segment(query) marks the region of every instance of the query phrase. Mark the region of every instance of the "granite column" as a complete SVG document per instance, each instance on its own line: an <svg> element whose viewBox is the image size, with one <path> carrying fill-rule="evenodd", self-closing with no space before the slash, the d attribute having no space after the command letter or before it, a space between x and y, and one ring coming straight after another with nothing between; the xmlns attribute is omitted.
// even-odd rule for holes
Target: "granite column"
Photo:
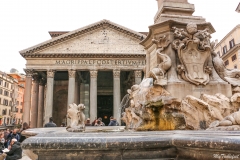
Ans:
<svg viewBox="0 0 240 160"><path fill-rule="evenodd" d="M36 128L37 127L38 111L38 102L39 86L39 78L40 78L38 74L39 73L34 72L36 73L33 73L33 83L32 98L31 113L31 123L30 127L32 128Z"/></svg>
<svg viewBox="0 0 240 160"><path fill-rule="evenodd" d="M120 70L113 70L113 98L114 104L113 109L113 113L114 119L115 117L119 124L121 122L120 117L121 119L120 112L120 94L121 96L120 91Z"/></svg>
<svg viewBox="0 0 240 160"><path fill-rule="evenodd" d="M72 70L68 70L69 79L68 84L68 98L67 111L68 109L69 104L70 104L74 103L75 97L75 81L76 71L71 69ZM68 117L67 121L67 125L71 124L70 123L70 119Z"/></svg>
<svg viewBox="0 0 240 160"><path fill-rule="evenodd" d="M38 116L37 127L39 128L43 127L43 120L44 104L44 95L45 81L42 77L39 82L39 87L38 102Z"/></svg>
<svg viewBox="0 0 240 160"><path fill-rule="evenodd" d="M141 83L142 79L142 71L141 70L139 71L134 71L135 79L135 84L139 84L138 85Z"/></svg>
<svg viewBox="0 0 240 160"><path fill-rule="evenodd" d="M30 115L31 99L31 94L32 84L32 80L33 70L31 69L24 69L24 70L26 74L25 84L24 97L24 106L23 110L24 108L23 115L23 123L26 122L29 126L30 122Z"/></svg>
<svg viewBox="0 0 240 160"><path fill-rule="evenodd" d="M94 70L90 71L90 120L92 121L97 118L97 79L98 71Z"/></svg>
<svg viewBox="0 0 240 160"><path fill-rule="evenodd" d="M46 105L45 110L44 123L45 123L49 122L49 118L52 117L53 113L52 115L53 111L53 95L54 81L54 77L55 71L53 70L48 70L47 73L47 84L46 99Z"/></svg>

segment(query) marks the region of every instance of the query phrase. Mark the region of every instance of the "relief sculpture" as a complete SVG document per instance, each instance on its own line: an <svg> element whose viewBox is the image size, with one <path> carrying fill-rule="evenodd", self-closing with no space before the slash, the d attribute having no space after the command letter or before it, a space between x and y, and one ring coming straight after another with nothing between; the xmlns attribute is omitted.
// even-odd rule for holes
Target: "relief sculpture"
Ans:
<svg viewBox="0 0 240 160"><path fill-rule="evenodd" d="M219 55L213 51L212 54L213 60L213 64L216 71L220 77L224 80L228 82L233 86L240 86L240 70L236 69L227 69L224 64L223 60L219 57Z"/></svg>
<svg viewBox="0 0 240 160"><path fill-rule="evenodd" d="M168 38L164 35L164 36L159 38L159 40L154 39L151 41L157 45L157 49L156 52L158 57L160 61L160 63L154 68L149 72L150 77L154 79L154 84L163 86L167 85L166 73L170 68L172 63L170 58L166 53L162 52L169 46L170 42Z"/></svg>
<svg viewBox="0 0 240 160"><path fill-rule="evenodd" d="M212 49L210 41L211 36L208 32L208 29L202 30L197 30L197 25L193 23L188 23L186 30L173 27L174 35L175 39L172 44L173 48L177 50L177 53L181 63L177 66L177 70L180 77L184 80L192 83L196 85L201 85L201 84L205 85L209 82L210 78L209 78L212 69L208 66L207 67L207 62L210 57L211 53L211 49Z"/></svg>

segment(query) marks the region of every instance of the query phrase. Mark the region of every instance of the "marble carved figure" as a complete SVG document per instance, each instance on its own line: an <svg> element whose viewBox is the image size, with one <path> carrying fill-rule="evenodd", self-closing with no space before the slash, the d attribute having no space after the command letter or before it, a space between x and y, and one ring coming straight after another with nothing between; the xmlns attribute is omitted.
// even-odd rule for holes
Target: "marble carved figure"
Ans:
<svg viewBox="0 0 240 160"><path fill-rule="evenodd" d="M69 125L66 130L74 132L83 131L85 129L85 125L84 120L85 122L85 116L83 112L85 108L84 104L82 104L76 105L74 102L73 104L69 104L69 108L67 112L67 117L71 119L70 127Z"/></svg>
<svg viewBox="0 0 240 160"><path fill-rule="evenodd" d="M151 41L157 45L157 49L156 52L158 57L160 61L160 63L154 68L150 71L150 77L154 79L154 84L163 86L167 85L166 73L170 68L172 63L170 58L164 51L169 45L170 44L170 40L164 34L164 36L159 38L159 40L154 39Z"/></svg>
<svg viewBox="0 0 240 160"><path fill-rule="evenodd" d="M211 47L210 38L211 38L210 34L207 29L203 30L197 30L197 25L194 23L188 23L186 28L186 32L184 29L181 29L174 27L173 28L175 39L172 44L174 49L176 49L180 60L181 64L177 66L178 73L183 80L190 82L196 85L201 85L201 84L205 85L210 81L209 76L211 73L212 69L208 66L207 65L208 60L210 57L212 48Z"/></svg>
<svg viewBox="0 0 240 160"><path fill-rule="evenodd" d="M236 69L227 69L224 64L223 60L221 59L217 53L213 52L212 51L213 60L213 64L215 69L220 77L224 80L228 82L233 86L240 86L240 70Z"/></svg>

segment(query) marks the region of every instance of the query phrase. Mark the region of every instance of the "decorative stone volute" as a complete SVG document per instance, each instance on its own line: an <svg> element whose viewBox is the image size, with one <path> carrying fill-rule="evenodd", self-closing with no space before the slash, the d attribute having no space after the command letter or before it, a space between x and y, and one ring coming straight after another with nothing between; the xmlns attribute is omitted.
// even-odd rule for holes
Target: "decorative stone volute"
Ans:
<svg viewBox="0 0 240 160"><path fill-rule="evenodd" d="M97 78L98 72L97 70L91 70L90 73L90 77L93 78Z"/></svg>
<svg viewBox="0 0 240 160"><path fill-rule="evenodd" d="M47 73L47 78L53 78L55 73L55 70L48 70Z"/></svg>
<svg viewBox="0 0 240 160"><path fill-rule="evenodd" d="M71 70L73 69L69 70L68 71L69 78L75 78L76 70Z"/></svg>

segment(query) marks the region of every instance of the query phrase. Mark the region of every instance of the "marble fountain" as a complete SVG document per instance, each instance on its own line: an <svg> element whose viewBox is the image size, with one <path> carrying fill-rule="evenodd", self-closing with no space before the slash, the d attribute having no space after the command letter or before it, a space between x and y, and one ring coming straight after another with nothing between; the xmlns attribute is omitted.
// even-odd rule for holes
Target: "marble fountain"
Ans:
<svg viewBox="0 0 240 160"><path fill-rule="evenodd" d="M127 94L122 101L120 110L122 110L121 119L125 126L101 127L84 127L84 115L78 116L70 115L72 122L69 128L38 128L26 130L24 134L29 137L21 144L25 150L29 150L38 156L38 160L125 160L136 159L149 160L174 159L183 160L240 159L240 70L234 69L232 70L225 68L223 61L214 50L215 43L211 41L211 34L215 31L210 22L205 22L205 18L192 16L193 6L185 0L159 0L159 11L155 19L155 24L149 27L149 34L140 44L145 47L147 55L145 73L145 77L139 85L134 85L129 89ZM77 106L68 108L76 110L68 112L72 114L79 112L82 107ZM167 15L172 8L171 16ZM181 11L188 15L181 15ZM72 117L79 117L77 121Z"/></svg>

